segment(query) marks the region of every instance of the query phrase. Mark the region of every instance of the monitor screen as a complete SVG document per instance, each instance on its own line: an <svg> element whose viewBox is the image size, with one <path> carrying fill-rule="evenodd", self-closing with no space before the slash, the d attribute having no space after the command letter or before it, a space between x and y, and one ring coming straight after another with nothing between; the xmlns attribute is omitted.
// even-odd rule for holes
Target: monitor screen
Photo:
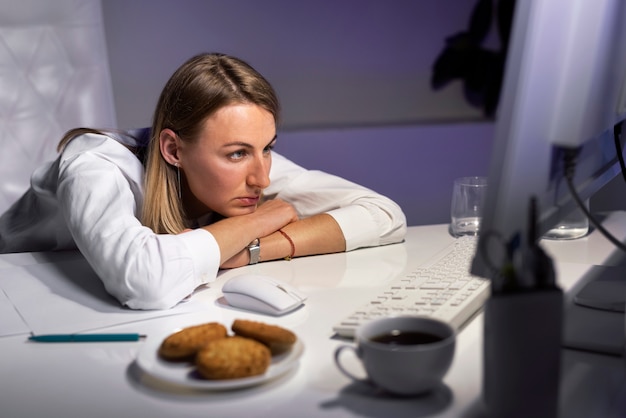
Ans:
<svg viewBox="0 0 626 418"><path fill-rule="evenodd" d="M481 230L508 242L517 235L524 239L527 229L528 209L531 196L537 200L538 214L537 232L540 237L577 206L564 182L564 155L573 150L576 155L574 182L581 198L586 200L620 172L614 140L614 129L626 116L626 2L619 0L526 0L517 2L505 70L505 75L496 117L494 145L488 179L488 189ZM477 260L472 272L486 277L490 274Z"/></svg>
<svg viewBox="0 0 626 418"><path fill-rule="evenodd" d="M495 136L488 178L488 187L478 248L472 267L472 273L495 280L494 268L502 267L500 261L505 254L502 243L519 242L540 237L577 206L565 181L565 171L574 168L573 185L580 199L587 200L621 171L617 153L622 154L622 145L614 140L626 115L626 2L619 0L525 0L516 2L502 88L496 115ZM536 202L536 216L533 220L534 234L529 238L530 201Z"/></svg>

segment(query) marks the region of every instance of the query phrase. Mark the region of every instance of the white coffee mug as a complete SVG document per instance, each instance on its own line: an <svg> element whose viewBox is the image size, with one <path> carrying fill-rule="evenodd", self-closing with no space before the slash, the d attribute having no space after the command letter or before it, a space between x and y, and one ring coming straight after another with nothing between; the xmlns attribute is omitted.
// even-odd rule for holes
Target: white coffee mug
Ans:
<svg viewBox="0 0 626 418"><path fill-rule="evenodd" d="M432 318L415 316L400 316L378 319L366 323L357 329L355 339L356 345L340 345L335 352L335 361L340 371L353 380L372 384L391 393L399 395L418 395L428 392L440 385L452 362L455 348L456 332L450 325ZM358 378L341 363L342 352L353 351L360 360L367 374L367 379Z"/></svg>

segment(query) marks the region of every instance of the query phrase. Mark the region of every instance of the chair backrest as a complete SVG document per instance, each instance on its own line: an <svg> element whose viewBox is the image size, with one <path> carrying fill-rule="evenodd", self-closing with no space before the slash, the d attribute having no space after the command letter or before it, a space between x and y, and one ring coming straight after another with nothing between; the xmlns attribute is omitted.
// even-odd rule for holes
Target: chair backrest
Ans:
<svg viewBox="0 0 626 418"><path fill-rule="evenodd" d="M101 0L0 0L0 214L4 211L27 190L32 171L43 163L56 158L56 145L67 130L81 126L100 128L116 128L116 121L101 4Z"/></svg>

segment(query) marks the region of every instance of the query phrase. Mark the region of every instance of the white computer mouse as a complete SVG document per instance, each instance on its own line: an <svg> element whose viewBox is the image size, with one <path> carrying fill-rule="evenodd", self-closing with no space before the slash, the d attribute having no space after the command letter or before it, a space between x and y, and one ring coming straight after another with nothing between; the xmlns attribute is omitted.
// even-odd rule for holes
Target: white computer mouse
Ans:
<svg viewBox="0 0 626 418"><path fill-rule="evenodd" d="M255 274L242 274L231 278L223 285L222 290L224 297L230 306L242 309L277 316L290 312L303 304L306 299L304 295L285 282L279 280L268 276Z"/></svg>

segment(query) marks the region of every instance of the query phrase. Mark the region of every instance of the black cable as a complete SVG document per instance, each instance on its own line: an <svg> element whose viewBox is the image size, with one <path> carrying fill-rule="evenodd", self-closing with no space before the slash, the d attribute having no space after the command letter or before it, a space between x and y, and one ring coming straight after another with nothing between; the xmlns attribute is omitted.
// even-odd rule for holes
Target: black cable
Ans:
<svg viewBox="0 0 626 418"><path fill-rule="evenodd" d="M565 164L564 173L567 183L567 185L571 195L590 222L610 241L618 248L626 253L626 245L618 240L601 225L591 214L584 203L581 199L576 190L573 183L573 179L575 170L576 160L575 161L576 153L575 151L573 152L566 152L564 156L564 162Z"/></svg>
<svg viewBox="0 0 626 418"><path fill-rule="evenodd" d="M512 261L512 255L519 243L519 237L514 238L510 243L505 243L502 237L494 231L484 231L482 235L488 235L480 240L478 250L485 265L493 273L497 272L502 273L507 261ZM578 150L566 150L564 154L564 174L570 194L592 225L596 228L612 243L621 250L626 252L626 245L615 238L611 233L607 231L595 217L593 217L585 204L580 198L574 186L573 181L576 165L576 158L578 154ZM487 249L487 239L495 238L501 241L502 246L506 249L506 254L508 258L503 264L499 266L489 257ZM620 165L621 171L626 182L626 166L622 152L621 143L622 124L626 121L622 121L614 126L614 140L616 151ZM536 232L533 228L532 235ZM536 222L532 219L531 222Z"/></svg>
<svg viewBox="0 0 626 418"><path fill-rule="evenodd" d="M621 172L624 179L626 182L626 166L622 152L622 147L620 142L622 130L622 121L614 126L614 140L616 152L620 165Z"/></svg>

